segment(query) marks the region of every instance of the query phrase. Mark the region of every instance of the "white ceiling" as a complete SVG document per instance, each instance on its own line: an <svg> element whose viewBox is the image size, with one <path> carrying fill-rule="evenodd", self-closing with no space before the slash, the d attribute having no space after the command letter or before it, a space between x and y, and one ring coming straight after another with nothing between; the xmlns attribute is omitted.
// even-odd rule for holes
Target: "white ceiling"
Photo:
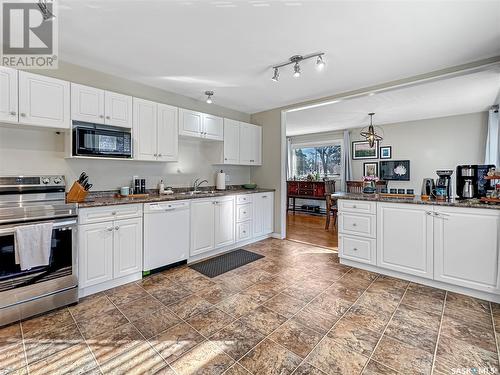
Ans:
<svg viewBox="0 0 500 375"><path fill-rule="evenodd" d="M59 0L60 59L124 77L202 100L204 90L214 89L216 104L251 113L386 82L493 56L500 55L500 1L370 1L224 0L205 1L163 0ZM291 68L283 69L278 85L271 81L271 66L295 54L305 54L324 50L328 68L322 73L315 72L313 60L304 64L302 78L291 78Z"/></svg>
<svg viewBox="0 0 500 375"><path fill-rule="evenodd" d="M489 70L417 85L393 90L373 95L342 100L338 102L318 107L287 113L286 118L286 132L287 136L332 131L366 126L370 123L368 113L375 112L374 121L376 125L409 121L485 111L498 100L500 92L500 68L496 67Z"/></svg>

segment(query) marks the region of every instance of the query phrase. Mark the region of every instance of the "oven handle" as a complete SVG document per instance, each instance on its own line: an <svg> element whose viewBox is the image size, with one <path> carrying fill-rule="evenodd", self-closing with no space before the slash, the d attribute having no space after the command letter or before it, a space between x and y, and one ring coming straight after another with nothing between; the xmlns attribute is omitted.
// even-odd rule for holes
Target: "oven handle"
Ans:
<svg viewBox="0 0 500 375"><path fill-rule="evenodd" d="M58 221L53 222L53 229L72 229L76 224L76 219L72 220ZM15 228L18 226L28 225L25 223L21 224L17 224L4 229L0 229L0 236L3 235L7 235L14 234L15 232Z"/></svg>

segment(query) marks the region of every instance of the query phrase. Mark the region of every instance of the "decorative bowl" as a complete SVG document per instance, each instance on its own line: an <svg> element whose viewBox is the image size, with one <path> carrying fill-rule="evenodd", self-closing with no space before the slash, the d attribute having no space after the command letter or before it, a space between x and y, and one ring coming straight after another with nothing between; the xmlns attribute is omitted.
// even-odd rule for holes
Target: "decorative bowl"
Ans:
<svg viewBox="0 0 500 375"><path fill-rule="evenodd" d="M243 184L243 188L248 189L255 189L257 186L257 184L253 183L249 183L247 184Z"/></svg>

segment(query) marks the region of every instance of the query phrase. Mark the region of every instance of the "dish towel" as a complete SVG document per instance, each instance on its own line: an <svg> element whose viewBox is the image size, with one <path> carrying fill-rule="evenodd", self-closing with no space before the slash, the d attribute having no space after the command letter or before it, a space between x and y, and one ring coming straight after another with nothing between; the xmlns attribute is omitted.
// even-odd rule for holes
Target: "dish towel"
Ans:
<svg viewBox="0 0 500 375"><path fill-rule="evenodd" d="M49 222L50 223L35 224L33 225L19 226L15 228L15 262L20 265L21 270L27 270L39 266L44 266L49 265L50 257L53 223Z"/></svg>

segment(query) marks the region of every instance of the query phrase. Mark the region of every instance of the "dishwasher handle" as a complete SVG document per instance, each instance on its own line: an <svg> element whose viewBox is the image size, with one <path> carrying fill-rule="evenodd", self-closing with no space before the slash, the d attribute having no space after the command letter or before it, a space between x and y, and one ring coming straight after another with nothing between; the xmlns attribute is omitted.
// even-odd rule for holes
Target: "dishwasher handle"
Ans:
<svg viewBox="0 0 500 375"><path fill-rule="evenodd" d="M149 212L156 212L173 211L179 209L187 209L189 208L188 204L184 203L158 204L160 203L152 203L150 204L149 204L146 211Z"/></svg>

